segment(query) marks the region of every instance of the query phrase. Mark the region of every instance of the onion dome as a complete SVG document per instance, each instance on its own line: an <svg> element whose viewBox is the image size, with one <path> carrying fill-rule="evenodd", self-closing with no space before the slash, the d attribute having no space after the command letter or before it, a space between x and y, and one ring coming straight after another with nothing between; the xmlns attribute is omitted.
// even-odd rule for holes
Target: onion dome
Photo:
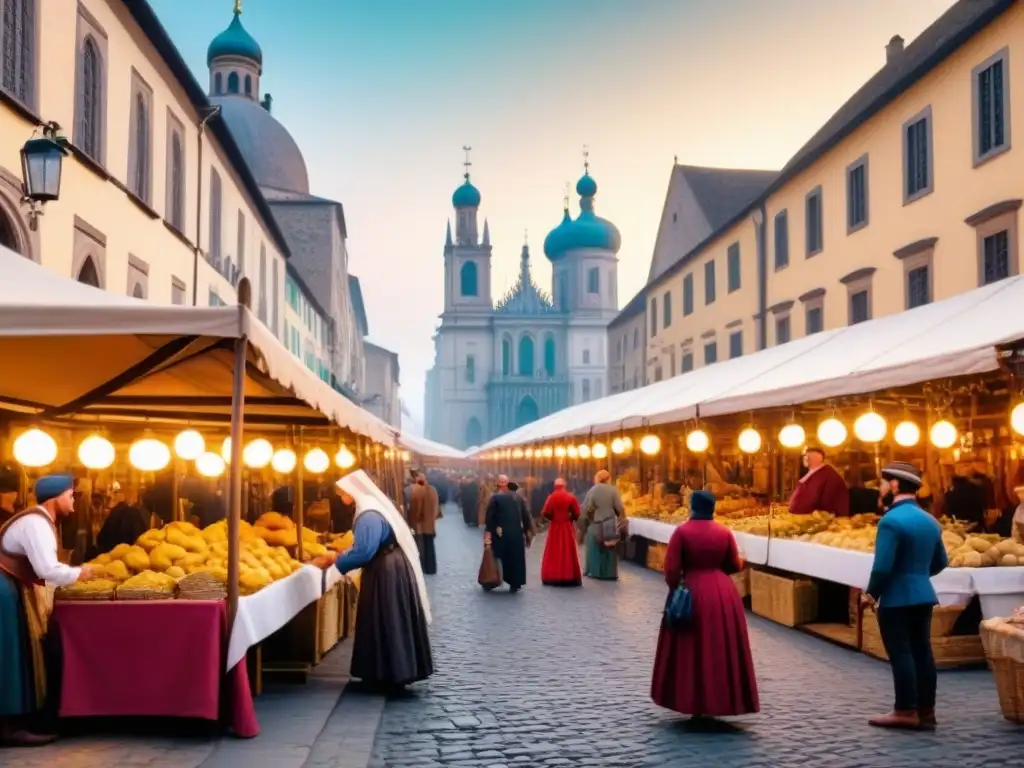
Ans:
<svg viewBox="0 0 1024 768"><path fill-rule="evenodd" d="M254 61L261 66L263 60L262 51L258 43L244 28L240 19L241 11L240 4L236 4L233 18L227 29L215 37L208 48L207 61L208 65L218 58L228 56L245 58Z"/></svg>
<svg viewBox="0 0 1024 768"><path fill-rule="evenodd" d="M470 183L469 176L470 175L466 174L464 183L457 188L452 197L452 203L454 208L474 208L479 207L481 200L481 195L478 189Z"/></svg>
<svg viewBox="0 0 1024 768"><path fill-rule="evenodd" d="M568 210L564 209L562 221L546 236L543 245L544 252L547 257L552 260L556 258L553 254L560 254L564 252L563 243L566 236L573 223Z"/></svg>
<svg viewBox="0 0 1024 768"><path fill-rule="evenodd" d="M594 214L594 197L597 191L596 181L586 172L575 187L580 197L581 214L569 224L567 211L562 223L551 232L545 242L545 255L552 261L558 260L568 252L580 249L593 249L606 250L616 254L621 246L621 235L612 223Z"/></svg>

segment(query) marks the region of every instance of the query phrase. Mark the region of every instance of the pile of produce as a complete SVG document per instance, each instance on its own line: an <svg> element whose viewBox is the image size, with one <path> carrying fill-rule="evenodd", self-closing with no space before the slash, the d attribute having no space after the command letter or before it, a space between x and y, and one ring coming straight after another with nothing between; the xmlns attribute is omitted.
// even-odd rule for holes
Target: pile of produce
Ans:
<svg viewBox="0 0 1024 768"><path fill-rule="evenodd" d="M263 540L272 547L296 547L298 543L298 533L297 528L293 520L276 512L267 512L260 516L251 528L252 534ZM303 527L302 531L303 551L304 560L310 560L327 554L327 548L319 542L320 535L309 528Z"/></svg>
<svg viewBox="0 0 1024 768"><path fill-rule="evenodd" d="M328 549L341 554L351 548L354 544L354 535L351 530L342 534L336 534L326 545Z"/></svg>
<svg viewBox="0 0 1024 768"><path fill-rule="evenodd" d="M994 566L1011 567L1024 565L1024 545L1009 539L1003 539L996 534L975 534L964 537L957 533L944 532L943 539L947 549L950 567L990 567Z"/></svg>

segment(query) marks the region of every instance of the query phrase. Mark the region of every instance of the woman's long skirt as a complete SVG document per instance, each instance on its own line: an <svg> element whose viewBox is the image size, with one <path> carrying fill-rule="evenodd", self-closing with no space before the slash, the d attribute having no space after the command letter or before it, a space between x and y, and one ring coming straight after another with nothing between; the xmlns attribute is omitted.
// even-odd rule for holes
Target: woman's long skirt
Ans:
<svg viewBox="0 0 1024 768"><path fill-rule="evenodd" d="M616 580L618 576L618 557L617 548L607 548L597 540L596 535L597 525L590 525L587 530L585 538L586 567L585 572L588 577L604 580Z"/></svg>
<svg viewBox="0 0 1024 768"><path fill-rule="evenodd" d="M651 686L651 696L655 704L683 714L716 717L734 716L759 712L759 698L743 603L730 577L720 570L694 570L685 575L685 581L692 595L692 619L690 627L680 630L671 629L663 621L658 640Z"/></svg>
<svg viewBox="0 0 1024 768"><path fill-rule="evenodd" d="M546 539L541 568L541 579L543 584L557 586L579 586L582 582L582 577L574 524L570 521L551 522Z"/></svg>
<svg viewBox="0 0 1024 768"><path fill-rule="evenodd" d="M401 549L396 546L379 554L362 572L351 669L351 676L371 685L402 686L423 680L432 675L434 670L428 629L413 570Z"/></svg>
<svg viewBox="0 0 1024 768"><path fill-rule="evenodd" d="M28 648L28 639L24 608L19 587L8 577L0 574L0 682L0 718L29 714L34 708L31 657Z"/></svg>
<svg viewBox="0 0 1024 768"><path fill-rule="evenodd" d="M437 573L437 565L435 544L436 534L418 534L416 538L420 554L421 567L424 575L433 575Z"/></svg>

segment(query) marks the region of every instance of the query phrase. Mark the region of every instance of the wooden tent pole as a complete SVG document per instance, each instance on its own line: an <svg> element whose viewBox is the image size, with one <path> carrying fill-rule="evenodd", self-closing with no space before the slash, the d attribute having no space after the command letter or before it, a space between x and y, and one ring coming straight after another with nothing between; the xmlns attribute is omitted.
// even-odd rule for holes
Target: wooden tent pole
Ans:
<svg viewBox="0 0 1024 768"><path fill-rule="evenodd" d="M233 391L231 417L231 460L229 470L228 549L228 634L230 635L237 612L239 596L239 543L242 497L242 464L246 363L248 343L247 337L243 335L236 341L233 377Z"/></svg>

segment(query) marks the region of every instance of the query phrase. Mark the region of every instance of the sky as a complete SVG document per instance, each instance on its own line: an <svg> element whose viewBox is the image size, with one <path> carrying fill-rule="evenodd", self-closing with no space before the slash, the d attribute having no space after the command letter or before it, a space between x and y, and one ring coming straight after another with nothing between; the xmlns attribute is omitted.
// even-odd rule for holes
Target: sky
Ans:
<svg viewBox="0 0 1024 768"><path fill-rule="evenodd" d="M361 278L371 340L400 354L402 397L416 425L423 425L424 374L433 362L433 336L443 304L443 243L453 190L462 182L464 145L472 146L472 180L482 193L481 217L489 220L493 248L492 297L496 301L515 283L524 236L531 247L533 276L549 292L552 272L542 250L543 238L560 221L566 182L574 184L583 171L583 145L589 147L590 169L599 187L595 210L616 224L623 236L617 275L622 306L644 286L674 157L684 164L732 168L779 169L861 84L885 63L884 45L897 33L909 42L954 2L942 0L485 0L243 0L243 22L264 53L263 91L273 94L273 114L290 131L305 155L312 193L344 203L351 272ZM230 23L234 0L149 0L201 83L207 84L206 50L210 40Z"/></svg>

